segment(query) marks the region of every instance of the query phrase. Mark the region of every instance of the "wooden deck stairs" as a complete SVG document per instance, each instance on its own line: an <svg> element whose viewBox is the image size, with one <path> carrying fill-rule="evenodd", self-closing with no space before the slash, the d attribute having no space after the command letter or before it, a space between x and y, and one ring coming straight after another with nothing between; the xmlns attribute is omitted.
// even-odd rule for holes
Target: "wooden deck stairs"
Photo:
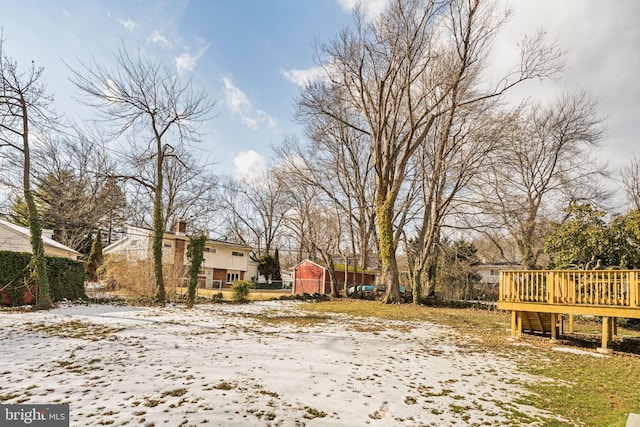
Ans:
<svg viewBox="0 0 640 427"><path fill-rule="evenodd" d="M536 312L522 312L522 325L523 331L531 333L552 334L552 322L550 313Z"/></svg>

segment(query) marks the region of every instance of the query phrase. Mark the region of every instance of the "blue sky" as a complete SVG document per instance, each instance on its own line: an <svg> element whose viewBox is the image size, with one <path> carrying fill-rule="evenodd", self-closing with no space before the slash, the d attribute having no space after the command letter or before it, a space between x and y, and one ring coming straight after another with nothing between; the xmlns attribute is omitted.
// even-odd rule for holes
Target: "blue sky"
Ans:
<svg viewBox="0 0 640 427"><path fill-rule="evenodd" d="M313 75L313 41L326 41L348 22L355 0L217 0L169 1L123 0L116 1L78 0L0 0L0 25L4 30L6 53L24 65L32 60L45 67L45 79L56 100L56 110L71 117L90 117L91 112L78 106L77 92L67 80L68 73L63 61L74 67L92 60L105 63L112 61L112 53L123 44L131 51L138 50L192 77L196 87L205 89L216 104L213 117L203 129L206 134L199 146L218 172L240 175L270 161L270 146L288 135L301 135L301 128L291 121L294 100L304 76ZM515 45L524 33L543 29L567 50L567 68L559 81L542 85L535 83L520 88L517 96L550 97L561 88L585 87L599 98L601 115L606 116L607 131L599 157L609 161L612 170L624 164L634 153L639 156L640 128L640 53L640 30L637 21L640 17L640 2L624 0L609 3L606 9L600 0L562 0L512 1L500 0L503 5L513 7L514 15L496 43L495 64L506 66L513 59ZM372 16L384 4L384 0L364 1Z"/></svg>

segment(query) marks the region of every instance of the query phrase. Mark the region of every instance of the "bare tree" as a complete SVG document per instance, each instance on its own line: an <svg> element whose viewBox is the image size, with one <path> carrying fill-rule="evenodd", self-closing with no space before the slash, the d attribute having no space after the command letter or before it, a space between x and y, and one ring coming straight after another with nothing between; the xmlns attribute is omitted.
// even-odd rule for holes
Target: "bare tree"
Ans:
<svg viewBox="0 0 640 427"><path fill-rule="evenodd" d="M491 113L491 103L484 102L461 107L451 108L447 114L439 117L435 122L427 142L419 151L419 173L416 178L420 182L421 210L415 240L418 249L409 258L411 268L410 273L413 283L413 303L419 303L422 296L435 288L436 273L443 228L452 226L451 221L459 222L459 217L464 214L466 205L469 201L469 188L486 167L486 161L498 146L500 129L503 118Z"/></svg>
<svg viewBox="0 0 640 427"><path fill-rule="evenodd" d="M17 63L8 57L4 50L4 39L0 32L0 148L6 147L15 150L21 154L22 190L28 214L32 255L30 266L31 272L31 280L37 287L37 295L36 304L38 308L46 309L51 308L52 304L42 237L42 222L37 209L31 184L31 137L39 132L43 133L50 129L55 116L51 109L52 98L47 94L45 85L42 79L43 69L32 62L25 71L19 70Z"/></svg>
<svg viewBox="0 0 640 427"><path fill-rule="evenodd" d="M215 221L215 216L218 210L217 195L218 179L208 169L207 165L199 161L193 153L187 150L185 146L176 146L171 154L165 158L163 166L164 170L162 174L164 179L162 203L163 219L163 229L167 231L179 220L186 220L192 230L201 230L210 229L211 224ZM126 185L130 208L130 220L135 225L149 227L153 227L152 209L149 203L154 201L154 183L157 176L157 162L148 162L148 157L138 152L130 152L125 155L124 168L131 172L120 176L125 177L135 174L136 180L128 179Z"/></svg>
<svg viewBox="0 0 640 427"><path fill-rule="evenodd" d="M484 1L394 0L374 22L366 22L361 13L356 12L354 26L341 31L335 39L319 48L322 63L330 80L307 87L298 102L319 115L327 115L369 136L376 182L375 206L379 255L382 266L382 280L389 284L385 302L400 302L396 252L400 234L394 228L399 212L398 200L410 170L412 160L418 149L424 145L437 118L444 115L454 120L457 108L498 96L520 81L552 74L556 68L557 51L543 45L541 37L526 40L522 45L521 63L493 88L486 91L475 90L493 37L509 15L499 15L491 2ZM352 115L336 115L324 95L323 84L336 87L344 103L362 118L354 122L349 120Z"/></svg>
<svg viewBox="0 0 640 427"><path fill-rule="evenodd" d="M551 215L573 201L602 201L606 196L598 184L605 171L605 167L591 158L591 151L598 146L602 133L601 120L597 117L597 103L584 92L565 93L550 105L533 104L517 114L511 119L512 126L500 151L494 154L490 160L491 168L480 189L484 201L483 210L494 215L500 225L505 227L516 243L520 254L522 267L526 269L535 268L542 249L542 232Z"/></svg>
<svg viewBox="0 0 640 427"><path fill-rule="evenodd" d="M149 189L153 196L153 252L156 298L162 304L166 298L162 266L162 243L164 232L163 202L165 179L165 162L167 158L176 155L176 147L198 139L198 126L207 118L213 106L204 93L195 91L190 80L184 80L182 76L144 58L139 54L133 58L123 47L114 56L116 68L111 70L99 64L85 65L78 70L69 67L72 81L81 92L87 96L87 104L96 108L114 129L114 137L128 135L132 150L141 154L140 161L155 163L155 179L150 183L134 175L128 177Z"/></svg>
<svg viewBox="0 0 640 427"><path fill-rule="evenodd" d="M622 168L621 173L622 183L627 199L635 209L640 211L640 161L634 156L632 160L627 165Z"/></svg>
<svg viewBox="0 0 640 427"><path fill-rule="evenodd" d="M344 222L340 245L334 250L346 260L352 253L356 264L364 268L375 255L374 243L375 235L375 213L372 201L375 191L371 154L366 136L327 116L315 117L311 115L305 118L308 129L309 143L304 145L295 139L287 138L276 148L276 154L287 171L286 179L314 187L328 199L335 207L336 221ZM306 115L305 111L299 110L300 116Z"/></svg>
<svg viewBox="0 0 640 427"><path fill-rule="evenodd" d="M273 168L265 172L251 177L238 180L228 178L224 184L219 187L220 193L219 198L223 212L225 216L226 234L235 240L254 248L258 257L264 254L271 254L275 249L287 207L284 199L285 187L280 176L283 172L277 168Z"/></svg>
<svg viewBox="0 0 640 427"><path fill-rule="evenodd" d="M295 252L294 262L297 263L306 258L312 259L316 259L317 249L313 241L314 234L313 231L314 211L316 207L322 205L322 200L318 189L299 180L293 179L289 179L284 181L286 188L285 197L287 208L283 224L283 237L292 242L291 246Z"/></svg>

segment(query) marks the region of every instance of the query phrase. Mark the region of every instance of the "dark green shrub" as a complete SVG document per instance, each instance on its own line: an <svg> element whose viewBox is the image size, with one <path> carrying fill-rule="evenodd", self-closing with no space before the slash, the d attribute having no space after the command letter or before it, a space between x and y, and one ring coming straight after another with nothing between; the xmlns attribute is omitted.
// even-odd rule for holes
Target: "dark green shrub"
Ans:
<svg viewBox="0 0 640 427"><path fill-rule="evenodd" d="M54 257L46 257L47 270L51 291L51 300L58 301L65 299L87 299L84 289L84 263L66 258ZM22 305L29 280L29 264L31 260L31 254L22 252L0 251L0 286L9 296L11 305Z"/></svg>

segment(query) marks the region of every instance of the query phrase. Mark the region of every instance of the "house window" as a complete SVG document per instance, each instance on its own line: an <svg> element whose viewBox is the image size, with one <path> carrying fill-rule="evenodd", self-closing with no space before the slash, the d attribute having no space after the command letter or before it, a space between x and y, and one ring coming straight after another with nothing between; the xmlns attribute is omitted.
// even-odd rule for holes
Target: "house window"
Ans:
<svg viewBox="0 0 640 427"><path fill-rule="evenodd" d="M242 252L232 251L232 256L243 257L244 255L244 253Z"/></svg>
<svg viewBox="0 0 640 427"><path fill-rule="evenodd" d="M163 246L169 248L173 247L172 246L172 243L170 242L164 242Z"/></svg>
<svg viewBox="0 0 640 427"><path fill-rule="evenodd" d="M216 253L216 248L205 247L204 250L204 252L215 253Z"/></svg>
<svg viewBox="0 0 640 427"><path fill-rule="evenodd" d="M231 283L235 281L239 280L239 273L227 273L227 283Z"/></svg>
<svg viewBox="0 0 640 427"><path fill-rule="evenodd" d="M495 269L491 269L490 271L490 275L494 276L498 276L499 274L499 270Z"/></svg>

